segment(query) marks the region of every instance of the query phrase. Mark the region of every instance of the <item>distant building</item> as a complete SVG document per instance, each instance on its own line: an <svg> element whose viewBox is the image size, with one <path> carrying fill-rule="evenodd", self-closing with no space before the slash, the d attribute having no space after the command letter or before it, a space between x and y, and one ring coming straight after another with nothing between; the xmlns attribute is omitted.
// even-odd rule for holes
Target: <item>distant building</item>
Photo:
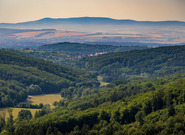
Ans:
<svg viewBox="0 0 185 135"><path fill-rule="evenodd" d="M81 59L83 57L80 56L76 56L75 59Z"/></svg>
<svg viewBox="0 0 185 135"><path fill-rule="evenodd" d="M104 54L107 54L107 52L98 52L100 53L95 53L95 57L96 56Z"/></svg>
<svg viewBox="0 0 185 135"><path fill-rule="evenodd" d="M93 56L93 54L88 54L88 56Z"/></svg>

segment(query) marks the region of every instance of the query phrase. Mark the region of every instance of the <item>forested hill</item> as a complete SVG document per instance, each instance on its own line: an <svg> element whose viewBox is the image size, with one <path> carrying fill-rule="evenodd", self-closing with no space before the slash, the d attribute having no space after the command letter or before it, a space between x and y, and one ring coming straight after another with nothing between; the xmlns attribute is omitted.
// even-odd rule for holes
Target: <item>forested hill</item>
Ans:
<svg viewBox="0 0 185 135"><path fill-rule="evenodd" d="M74 61L77 59L81 59L81 58L89 55L90 56L98 55L103 54L117 52L122 52L126 51L135 50L147 49L149 47L145 46L122 46L102 45L94 45L77 43L63 42L59 43L57 43L40 46L40 47L32 49L31 48L19 49L1 49L3 50L15 53L22 56L32 57L42 59L49 61L51 61L55 63L69 67L73 67L75 66L73 61Z"/></svg>
<svg viewBox="0 0 185 135"><path fill-rule="evenodd" d="M120 52L133 50L138 49L136 50L145 49L148 47L144 46L120 46L104 45L96 45L86 44L76 43L64 42L60 42L62 43L57 43L53 44L45 45L38 47L38 50L45 51L53 51L66 52L70 52L74 53L74 52L85 55L90 54L94 54L98 52L104 52L108 53L113 52Z"/></svg>
<svg viewBox="0 0 185 135"><path fill-rule="evenodd" d="M33 135L33 134L40 135L49 135L53 134L60 135L66 134L73 135L164 135L181 135L185 134L185 110L184 112L185 104L185 99L184 101L185 93L185 77L175 76L176 77L153 79L146 82L141 81L137 83L121 84L119 86L112 88L107 88L101 89L98 93L75 100L69 102L64 100L59 102L55 103L57 109L53 113L47 114L42 117L42 111L37 112L34 118L30 119L27 118L23 121L16 120L12 126L12 127L16 127L11 129L7 126L6 130L15 134L16 135L24 134Z"/></svg>
<svg viewBox="0 0 185 135"><path fill-rule="evenodd" d="M59 92L64 88L68 88L69 86L80 87L98 87L100 83L96 80L96 76L95 76L90 73L76 70L57 65L51 62L49 62L33 58L25 57L15 54L10 52L0 51L0 83L1 87L0 92L1 93L0 100L0 107L5 106L13 106L17 103L26 99L28 94L35 94L54 93Z"/></svg>
<svg viewBox="0 0 185 135"><path fill-rule="evenodd" d="M123 79L142 78L146 78L154 76L163 76L175 73L178 73L185 72L185 45L181 46L176 46L162 47L149 49L141 50L135 50L127 52L116 53L106 54L98 56L92 57L86 57L80 60L76 63L78 68L85 68L86 70L97 71L100 75L104 77L104 81L108 82L114 80Z"/></svg>

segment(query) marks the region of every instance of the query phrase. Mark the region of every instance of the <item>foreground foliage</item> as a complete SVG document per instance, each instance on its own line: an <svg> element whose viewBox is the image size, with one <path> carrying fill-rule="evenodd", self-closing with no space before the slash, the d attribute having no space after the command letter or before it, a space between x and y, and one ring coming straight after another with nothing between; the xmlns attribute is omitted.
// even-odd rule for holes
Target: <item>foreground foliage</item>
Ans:
<svg viewBox="0 0 185 135"><path fill-rule="evenodd" d="M67 100L63 100L55 103L56 108L53 111L46 107L40 111L36 113L36 116L30 120L16 120L14 124L12 125L15 129L11 131L15 134L36 134L41 135L48 134L82 134L80 135L89 134L150 134L185 134L185 127L184 129L185 122L185 118L184 120L185 112L184 110L185 106L185 78L182 76L174 76L176 77L153 79L148 81L136 82L121 84L113 88L108 88L106 87L100 90L97 94L93 94L80 99ZM7 131L9 130L6 126L1 128Z"/></svg>

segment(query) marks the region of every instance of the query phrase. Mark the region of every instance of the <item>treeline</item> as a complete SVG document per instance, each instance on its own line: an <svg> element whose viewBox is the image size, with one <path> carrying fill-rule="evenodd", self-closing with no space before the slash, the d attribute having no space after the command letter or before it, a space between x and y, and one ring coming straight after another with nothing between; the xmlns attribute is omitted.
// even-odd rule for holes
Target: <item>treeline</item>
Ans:
<svg viewBox="0 0 185 135"><path fill-rule="evenodd" d="M6 96L7 94L6 100L7 103L0 104L0 107L9 106L13 106L17 103L25 100L28 94L34 95L38 94L55 93L59 92L64 88L68 88L69 86L78 87L90 88L99 86L99 82L97 81L96 76L88 72L68 68L54 64L54 63L41 60L33 58L25 57L9 52L4 51L0 51L0 80L3 80L7 82L19 82L23 88L20 93L17 88L11 88L12 92L14 90L18 92L23 98L16 97L17 94L8 95L12 93L7 93L6 91L2 89L2 94L3 92ZM10 101L12 97L15 101ZM15 83L15 87L17 84L18 83ZM8 89L9 87L5 88ZM9 98L10 95L11 98ZM88 84L90 83L91 85Z"/></svg>
<svg viewBox="0 0 185 135"><path fill-rule="evenodd" d="M93 45L89 44L73 43L67 42L63 42L61 43L57 43L53 44L45 45L38 47L38 50L43 51L53 51L57 52L55 51L64 52L70 52L75 53L75 52L83 55L94 54L98 52L105 52L109 53L114 52L120 52L133 50L138 49L138 50L142 49L146 49L148 47L144 46L120 46L104 45Z"/></svg>
<svg viewBox="0 0 185 135"><path fill-rule="evenodd" d="M44 60L51 61L58 64L70 67L76 67L74 63L75 60L80 59L83 57L87 56L90 54L96 55L94 54L96 53L100 53L104 52L109 53L117 52L121 52L133 50L139 50L148 48L145 46L120 46L102 45L98 45L82 44L78 43L62 42L63 43L58 43L40 46L40 47L32 49L26 48L28 49L3 49L20 55L25 56L43 59Z"/></svg>
<svg viewBox="0 0 185 135"><path fill-rule="evenodd" d="M72 135L77 134L84 135L91 134L89 135L104 134L154 134L185 134L185 127L184 129L185 121L184 117L185 113L184 111L185 103L185 78L183 77L176 76L169 78L163 78L155 79L143 82L134 82L126 84L121 84L113 88L105 88L100 90L97 94L93 94L85 97L81 99L74 99L70 101L66 100L61 101L55 104L56 106L61 104L61 108L56 108L53 113L50 113L48 109L43 110L45 115L42 115L42 111L37 112L36 119L26 120L20 121L16 119L14 126L15 130L10 131L16 134L37 134L41 135L50 134L68 134ZM109 98L109 96L118 92L119 96L121 92L125 93L118 98L117 96L112 96L112 98L105 100L105 97ZM95 101L92 105L87 105L87 108L81 108L80 104L86 103L90 100L89 104ZM1 129L5 132L9 130L6 126ZM133 94L128 92L133 89ZM97 102L103 101L97 105Z"/></svg>
<svg viewBox="0 0 185 135"><path fill-rule="evenodd" d="M77 67L92 71L96 71L99 75L103 76L103 81L110 82L114 80L134 79L141 78L158 77L168 75L175 73L180 73L185 72L185 47L184 45L182 46L176 46L162 47L143 50L136 50L127 52L115 53L108 54L92 57L86 57L76 62Z"/></svg>
<svg viewBox="0 0 185 135"><path fill-rule="evenodd" d="M160 77L167 75L170 75L174 73L184 73L185 45L179 46L160 47L156 48L148 49L138 46L134 47L126 47L99 45L89 45L74 43L57 43L59 44L54 44L42 46L38 49L32 50L8 50L22 55L39 58L59 64L78 69L83 69L87 71L92 71L99 75L103 77L102 81L106 82L110 82L116 80L128 80L145 78ZM86 52L91 53L95 53L98 49L103 50L110 49L107 54L91 57L84 57ZM77 57L81 55L83 57ZM139 50L144 49L146 50ZM61 50L64 49L64 51Z"/></svg>
<svg viewBox="0 0 185 135"><path fill-rule="evenodd" d="M16 105L15 108L25 108L38 109L42 109L44 105L42 103L38 104L26 103L20 103Z"/></svg>
<svg viewBox="0 0 185 135"><path fill-rule="evenodd" d="M27 96L27 94L26 89L24 85L16 81L7 81L9 82L1 80L0 80L0 107L4 107L8 106L12 107L16 105L19 102L26 100Z"/></svg>

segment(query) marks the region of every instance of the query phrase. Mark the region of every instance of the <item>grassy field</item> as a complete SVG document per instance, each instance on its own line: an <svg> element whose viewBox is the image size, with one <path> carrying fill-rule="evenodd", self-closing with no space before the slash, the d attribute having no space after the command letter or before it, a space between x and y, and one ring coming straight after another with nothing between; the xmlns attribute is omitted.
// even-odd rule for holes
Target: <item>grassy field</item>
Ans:
<svg viewBox="0 0 185 135"><path fill-rule="evenodd" d="M110 83L102 82L103 77L99 76L96 78L99 80L100 84L100 86L105 86L109 84Z"/></svg>
<svg viewBox="0 0 185 135"><path fill-rule="evenodd" d="M29 96L28 101L29 102L34 104L38 104L42 103L44 104L48 104L52 107L50 108L54 108L53 104L55 101L59 101L63 98L59 95L61 94L48 94L44 95L39 95L33 96ZM26 110L30 110L32 114L33 118L34 116L36 111L40 109L36 109L22 108L0 108L0 115L3 115L1 116L5 115L6 120L9 116L8 111L8 109L12 109L12 113L15 120L16 119L18 115L19 111L23 110L22 109Z"/></svg>
<svg viewBox="0 0 185 135"><path fill-rule="evenodd" d="M33 103L34 104L38 104L42 103L45 104L49 104L51 107L52 109L54 107L53 104L55 101L60 101L62 98L60 94L47 94L43 95L39 95L33 96L29 96L28 101L29 102Z"/></svg>
<svg viewBox="0 0 185 135"><path fill-rule="evenodd" d="M34 109L20 108L1 108L0 111L0 115L3 115L1 116L5 115L6 120L9 116L8 109L12 109L12 113L14 120L18 117L18 115L19 111L24 110L30 110L32 114L33 118L34 116L36 111L40 109Z"/></svg>

